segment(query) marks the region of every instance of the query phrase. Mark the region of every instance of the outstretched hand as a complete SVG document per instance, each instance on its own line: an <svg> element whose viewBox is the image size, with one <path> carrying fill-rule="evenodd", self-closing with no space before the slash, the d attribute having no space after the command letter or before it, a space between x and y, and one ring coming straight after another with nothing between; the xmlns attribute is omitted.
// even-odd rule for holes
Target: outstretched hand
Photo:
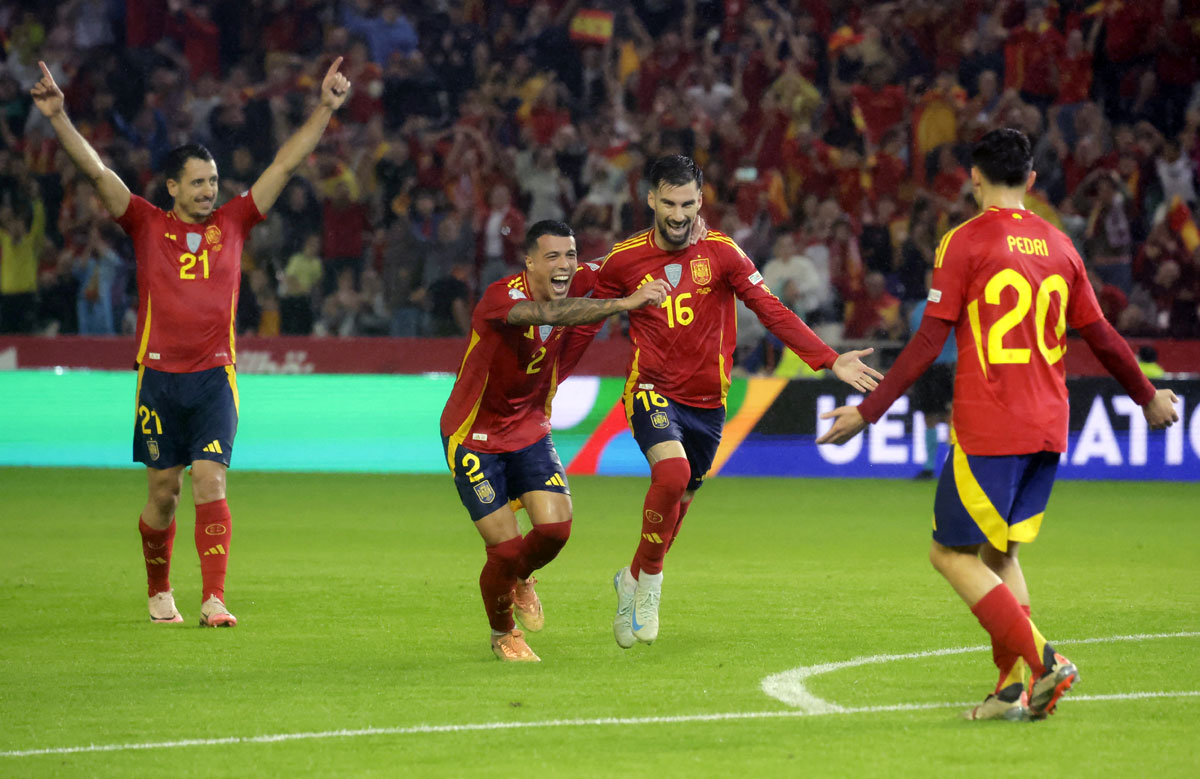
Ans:
<svg viewBox="0 0 1200 779"><path fill-rule="evenodd" d="M1150 402L1143 407L1143 414L1148 424L1151 429L1161 429L1170 426L1179 420L1179 414L1175 407L1179 402L1178 398L1172 390L1160 388Z"/></svg>
<svg viewBox="0 0 1200 779"><path fill-rule="evenodd" d="M816 440L816 444L843 444L850 440L865 428L867 424L856 406L842 406L820 416L820 419L835 419L834 423L828 431Z"/></svg>
<svg viewBox="0 0 1200 779"><path fill-rule="evenodd" d="M349 80L338 70L344 58L339 56L331 64L324 78L321 88L321 104L335 111L342 106L348 96L351 84Z"/></svg>
<svg viewBox="0 0 1200 779"><path fill-rule="evenodd" d="M832 368L834 375L844 382L861 391L871 391L878 385L878 381L884 378L883 374L863 363L860 358L874 353L873 347L861 350L853 350L839 355Z"/></svg>
<svg viewBox="0 0 1200 779"><path fill-rule="evenodd" d="M43 61L38 62L43 77L31 88L30 93L35 104L45 117L50 118L62 112L64 101L63 93L56 83L48 68Z"/></svg>

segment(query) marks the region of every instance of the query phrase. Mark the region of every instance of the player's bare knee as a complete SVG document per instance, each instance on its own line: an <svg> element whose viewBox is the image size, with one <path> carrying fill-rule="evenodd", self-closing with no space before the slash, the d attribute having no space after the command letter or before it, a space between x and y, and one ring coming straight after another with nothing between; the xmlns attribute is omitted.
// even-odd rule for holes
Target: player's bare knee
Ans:
<svg viewBox="0 0 1200 779"><path fill-rule="evenodd" d="M220 468L213 469L209 468L202 469L198 471L193 468L192 487L195 503L199 505L224 499L226 494L226 485L224 469Z"/></svg>

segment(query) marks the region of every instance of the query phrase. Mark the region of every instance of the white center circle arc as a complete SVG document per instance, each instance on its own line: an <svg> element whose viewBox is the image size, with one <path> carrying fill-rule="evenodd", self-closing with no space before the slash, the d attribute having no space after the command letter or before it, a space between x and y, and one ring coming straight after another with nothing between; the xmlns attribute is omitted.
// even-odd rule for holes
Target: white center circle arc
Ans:
<svg viewBox="0 0 1200 779"><path fill-rule="evenodd" d="M819 715L884 709L888 710L928 708L929 704L896 704L888 706L848 707L818 697L807 688L807 682L810 678L841 670L868 665L986 651L991 650L989 645L967 646L898 654L880 654L855 658L848 660L800 667L768 676L761 682L761 689L767 695L808 714ZM1054 641L1056 646L1177 638L1189 638L1200 637L1200 632L1179 632L1162 634L1141 634Z"/></svg>

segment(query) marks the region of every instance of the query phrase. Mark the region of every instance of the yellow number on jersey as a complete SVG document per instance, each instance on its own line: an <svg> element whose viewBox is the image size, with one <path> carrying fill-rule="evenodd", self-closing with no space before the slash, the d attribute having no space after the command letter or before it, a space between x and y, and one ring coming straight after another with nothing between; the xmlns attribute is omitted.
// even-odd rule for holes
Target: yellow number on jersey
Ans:
<svg viewBox="0 0 1200 779"><path fill-rule="evenodd" d="M526 372L530 375L540 372L540 364L545 357L547 352L546 348L543 346L536 351L527 367Z"/></svg>
<svg viewBox="0 0 1200 779"><path fill-rule="evenodd" d="M1031 307L1035 308L1034 317L1038 351L1051 366L1061 360L1065 352L1063 341L1066 329L1066 313L1069 291L1066 281L1059 274L1051 275L1040 284L1036 294L1036 303L1031 283L1015 269L1007 268L994 275L985 286L983 300L990 305L1001 305L1001 291L1010 287L1017 291L1016 305L1004 313L989 330L985 341L982 331L978 298L968 305L968 316L975 340L981 363L1000 364L1028 364L1031 360L1031 348L1004 347L1004 337L1024 320ZM1046 341L1046 329L1051 294L1058 294L1059 310L1053 333L1058 342L1053 348Z"/></svg>
<svg viewBox="0 0 1200 779"><path fill-rule="evenodd" d="M197 261L201 262L203 266L203 279L209 279L209 259L206 249L199 256L191 253L185 253L180 256L179 261L181 263L180 272L180 278L184 280L192 280L196 278L195 273L192 269L196 265Z"/></svg>
<svg viewBox="0 0 1200 779"><path fill-rule="evenodd" d="M690 325L694 320L694 310L684 302L692 297L692 293L682 293L676 296L668 296L660 306L666 308L669 328L674 328L678 323L680 327Z"/></svg>

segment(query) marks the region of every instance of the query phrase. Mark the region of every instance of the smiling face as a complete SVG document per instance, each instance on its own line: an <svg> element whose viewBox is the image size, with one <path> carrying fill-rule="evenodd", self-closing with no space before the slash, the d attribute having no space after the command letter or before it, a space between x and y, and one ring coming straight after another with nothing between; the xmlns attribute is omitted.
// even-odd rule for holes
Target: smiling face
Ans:
<svg viewBox="0 0 1200 779"><path fill-rule="evenodd" d="M543 235L538 238L536 246L526 255L526 266L531 295L534 300L541 301L563 299L567 296L571 282L577 270L578 256L574 236L564 237L552 235Z"/></svg>
<svg viewBox="0 0 1200 779"><path fill-rule="evenodd" d="M664 182L648 194L648 204L655 212L655 240L661 247L671 250L682 249L688 245L691 229L702 203L701 188L693 180L684 185L678 186Z"/></svg>
<svg viewBox="0 0 1200 779"><path fill-rule="evenodd" d="M168 192L175 199L174 211L181 220L191 223L203 222L209 217L214 209L218 188L217 166L213 160L206 161L193 157L188 159L179 174L178 179L168 178L167 183Z"/></svg>

